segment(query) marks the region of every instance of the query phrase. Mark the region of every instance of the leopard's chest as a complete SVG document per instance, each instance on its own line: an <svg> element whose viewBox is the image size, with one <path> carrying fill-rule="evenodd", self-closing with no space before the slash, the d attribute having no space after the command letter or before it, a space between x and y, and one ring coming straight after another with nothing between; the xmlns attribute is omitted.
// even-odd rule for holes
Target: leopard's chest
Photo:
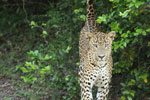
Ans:
<svg viewBox="0 0 150 100"><path fill-rule="evenodd" d="M109 68L106 68L110 66L105 66L105 67L98 69L95 70L93 75L94 77L94 75L97 76L95 81L94 84L95 86L104 85L104 83L109 83L112 75L111 72L113 70L107 69Z"/></svg>

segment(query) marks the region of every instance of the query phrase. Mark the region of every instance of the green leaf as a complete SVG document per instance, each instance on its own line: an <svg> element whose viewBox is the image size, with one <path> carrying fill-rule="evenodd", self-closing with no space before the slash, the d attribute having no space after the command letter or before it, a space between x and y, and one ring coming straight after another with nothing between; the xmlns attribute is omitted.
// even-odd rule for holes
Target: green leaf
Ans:
<svg viewBox="0 0 150 100"><path fill-rule="evenodd" d="M49 34L45 31L41 32L45 35Z"/></svg>
<svg viewBox="0 0 150 100"><path fill-rule="evenodd" d="M142 34L142 29L136 29L136 33L135 31L134 36L139 36L137 35Z"/></svg>
<svg viewBox="0 0 150 100"><path fill-rule="evenodd" d="M34 64L31 64L31 68L34 70L36 70L37 69Z"/></svg>
<svg viewBox="0 0 150 100"><path fill-rule="evenodd" d="M43 67L40 71L40 74L43 75L45 74L45 71Z"/></svg>
<svg viewBox="0 0 150 100"><path fill-rule="evenodd" d="M124 33L120 36L125 38L128 37L128 33Z"/></svg>
<svg viewBox="0 0 150 100"><path fill-rule="evenodd" d="M27 62L26 60L25 65L26 67L31 66L32 63L31 62Z"/></svg>
<svg viewBox="0 0 150 100"><path fill-rule="evenodd" d="M52 56L49 56L47 53L44 58L44 60L48 60L52 58Z"/></svg>
<svg viewBox="0 0 150 100"><path fill-rule="evenodd" d="M144 30L142 33L143 36L146 36L146 32Z"/></svg>
<svg viewBox="0 0 150 100"><path fill-rule="evenodd" d="M134 34L134 36L138 36L140 33L136 32L132 34Z"/></svg>
<svg viewBox="0 0 150 100"><path fill-rule="evenodd" d="M121 83L120 84L122 87L126 87L126 84L125 83Z"/></svg>
<svg viewBox="0 0 150 100"><path fill-rule="evenodd" d="M81 3L84 4L86 3L86 0L81 0Z"/></svg>
<svg viewBox="0 0 150 100"><path fill-rule="evenodd" d="M132 86L135 85L135 81L136 80L132 79L128 82L128 86Z"/></svg>
<svg viewBox="0 0 150 100"><path fill-rule="evenodd" d="M110 24L111 30L118 32L119 32L120 28L119 29L120 24L117 22L113 22Z"/></svg>
<svg viewBox="0 0 150 100"><path fill-rule="evenodd" d="M128 100L132 100L133 99L129 96L127 96Z"/></svg>
<svg viewBox="0 0 150 100"><path fill-rule="evenodd" d="M139 8L140 4L141 5L145 3L142 1L136 1L135 3L135 7L138 8Z"/></svg>
<svg viewBox="0 0 150 100"><path fill-rule="evenodd" d="M50 66L46 66L45 69L46 71L50 71L51 70L51 66L49 65Z"/></svg>
<svg viewBox="0 0 150 100"><path fill-rule="evenodd" d="M16 65L15 71L16 70L17 72L19 68L20 69L21 66L20 65Z"/></svg>
<svg viewBox="0 0 150 100"><path fill-rule="evenodd" d="M79 66L80 64L80 62L77 62L76 65Z"/></svg>
<svg viewBox="0 0 150 100"><path fill-rule="evenodd" d="M130 93L130 94L133 98L135 95L135 93Z"/></svg>
<svg viewBox="0 0 150 100"><path fill-rule="evenodd" d="M69 79L68 75L67 77L66 75L65 80L68 81Z"/></svg>
<svg viewBox="0 0 150 100"><path fill-rule="evenodd" d="M26 82L31 82L31 79L25 76L21 76L21 79L25 80L23 81Z"/></svg>
<svg viewBox="0 0 150 100"><path fill-rule="evenodd" d="M115 0L110 0L108 1L113 2Z"/></svg>
<svg viewBox="0 0 150 100"><path fill-rule="evenodd" d="M84 15L80 15L80 19L84 20L85 21L86 20L86 16Z"/></svg>
<svg viewBox="0 0 150 100"><path fill-rule="evenodd" d="M24 67L20 67L20 68L23 73L27 73L29 71Z"/></svg>
<svg viewBox="0 0 150 100"><path fill-rule="evenodd" d="M123 100L126 100L125 96L123 96L119 99Z"/></svg>
<svg viewBox="0 0 150 100"><path fill-rule="evenodd" d="M38 26L36 22L35 21L31 21L30 25L32 29L33 28Z"/></svg>
<svg viewBox="0 0 150 100"><path fill-rule="evenodd" d="M147 29L146 32L150 32L150 29Z"/></svg>
<svg viewBox="0 0 150 100"><path fill-rule="evenodd" d="M42 34L40 35L44 38L46 38L48 35L47 31L43 30Z"/></svg>
<svg viewBox="0 0 150 100"><path fill-rule="evenodd" d="M126 18L131 10L130 9L125 11L123 13L121 12L120 11L119 16L123 16L121 17Z"/></svg>
<svg viewBox="0 0 150 100"><path fill-rule="evenodd" d="M0 37L4 36L3 35L3 33L0 33Z"/></svg>
<svg viewBox="0 0 150 100"><path fill-rule="evenodd" d="M137 34L138 33L142 33L142 29L136 29Z"/></svg>
<svg viewBox="0 0 150 100"><path fill-rule="evenodd" d="M126 47L127 45L127 43L125 42L123 42L123 46Z"/></svg>
<svg viewBox="0 0 150 100"><path fill-rule="evenodd" d="M49 66L47 66L43 68L40 70L40 74L42 75L48 73L46 74L50 73L51 69L51 68L50 64Z"/></svg>
<svg viewBox="0 0 150 100"><path fill-rule="evenodd" d="M81 8L79 9L75 9L74 12L76 14L83 12L83 9Z"/></svg>
<svg viewBox="0 0 150 100"><path fill-rule="evenodd" d="M46 26L46 23L42 23L42 26Z"/></svg>
<svg viewBox="0 0 150 100"><path fill-rule="evenodd" d="M37 78L35 77L32 78L33 81L37 81Z"/></svg>
<svg viewBox="0 0 150 100"><path fill-rule="evenodd" d="M120 0L109 0L110 2L114 2L119 3Z"/></svg>
<svg viewBox="0 0 150 100"><path fill-rule="evenodd" d="M139 78L144 80L148 78L149 74L147 73L140 75Z"/></svg>
<svg viewBox="0 0 150 100"><path fill-rule="evenodd" d="M102 16L99 16L97 20L96 19L97 23L106 22L106 15L103 14Z"/></svg>
<svg viewBox="0 0 150 100"><path fill-rule="evenodd" d="M66 50L65 51L66 53L70 53L68 52L70 51L72 47L68 46Z"/></svg>
<svg viewBox="0 0 150 100"><path fill-rule="evenodd" d="M130 93L130 91L126 90L122 92L124 96L125 95L129 95Z"/></svg>

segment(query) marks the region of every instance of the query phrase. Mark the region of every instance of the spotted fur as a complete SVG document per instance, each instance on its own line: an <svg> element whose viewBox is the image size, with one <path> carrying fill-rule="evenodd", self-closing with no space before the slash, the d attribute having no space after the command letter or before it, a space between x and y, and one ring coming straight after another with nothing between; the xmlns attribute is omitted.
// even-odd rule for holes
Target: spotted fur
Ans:
<svg viewBox="0 0 150 100"><path fill-rule="evenodd" d="M88 11L87 15L87 19L85 25L82 29L80 33L79 48L80 59L79 74L80 83L81 91L81 100L93 100L92 91L92 87L94 86L98 87L97 95L96 96L97 100L107 100L107 96L109 91L109 84L111 80L112 74L112 62L113 64L111 53L112 45L113 39L114 41L115 32L113 31L107 34L104 33L97 30L94 12L93 3L94 0L87 0L87 11Z"/></svg>

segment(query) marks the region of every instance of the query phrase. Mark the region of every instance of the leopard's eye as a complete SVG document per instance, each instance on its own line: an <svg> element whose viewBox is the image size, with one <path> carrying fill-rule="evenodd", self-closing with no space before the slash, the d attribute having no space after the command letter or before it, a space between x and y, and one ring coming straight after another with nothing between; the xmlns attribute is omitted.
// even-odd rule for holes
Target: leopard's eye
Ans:
<svg viewBox="0 0 150 100"><path fill-rule="evenodd" d="M97 48L98 47L97 44L93 43L93 46Z"/></svg>
<svg viewBox="0 0 150 100"><path fill-rule="evenodd" d="M105 43L105 47L106 49L109 48L109 43Z"/></svg>

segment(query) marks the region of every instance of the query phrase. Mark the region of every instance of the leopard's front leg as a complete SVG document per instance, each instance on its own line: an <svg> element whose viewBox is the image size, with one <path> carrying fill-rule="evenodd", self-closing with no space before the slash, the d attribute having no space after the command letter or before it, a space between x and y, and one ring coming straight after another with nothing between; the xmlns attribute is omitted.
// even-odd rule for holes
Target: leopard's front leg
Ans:
<svg viewBox="0 0 150 100"><path fill-rule="evenodd" d="M81 100L93 100L92 92L92 88L94 84L94 83L96 80L98 76L98 70L93 70L85 69L82 77L81 78L82 82L80 83L81 89Z"/></svg>
<svg viewBox="0 0 150 100"><path fill-rule="evenodd" d="M97 100L107 100L107 98L109 91L109 86L111 78L109 75L108 77L109 73L108 73L104 71L103 70L103 75L98 76L98 78L97 78L95 86L99 87L98 88L96 98L97 96Z"/></svg>

